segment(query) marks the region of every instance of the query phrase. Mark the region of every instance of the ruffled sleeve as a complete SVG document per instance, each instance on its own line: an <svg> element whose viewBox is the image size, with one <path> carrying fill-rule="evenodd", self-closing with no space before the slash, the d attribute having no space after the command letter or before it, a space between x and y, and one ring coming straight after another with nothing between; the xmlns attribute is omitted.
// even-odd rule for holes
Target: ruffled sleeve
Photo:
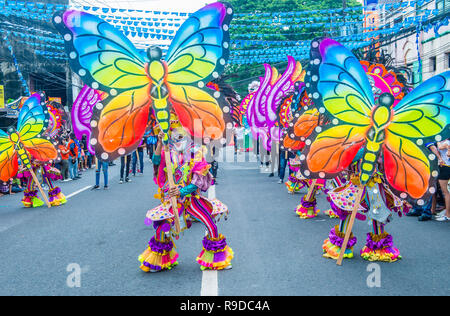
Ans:
<svg viewBox="0 0 450 316"><path fill-rule="evenodd" d="M197 186L191 183L192 184L187 185L187 186L180 189L180 196L183 197L184 197L191 194L197 190L198 188Z"/></svg>
<svg viewBox="0 0 450 316"><path fill-rule="evenodd" d="M192 171L193 172L192 176L192 180L191 183L197 186L200 190L205 191L207 191L211 185L213 180L213 178L210 172L209 173L210 165L204 159L203 160L195 164Z"/></svg>

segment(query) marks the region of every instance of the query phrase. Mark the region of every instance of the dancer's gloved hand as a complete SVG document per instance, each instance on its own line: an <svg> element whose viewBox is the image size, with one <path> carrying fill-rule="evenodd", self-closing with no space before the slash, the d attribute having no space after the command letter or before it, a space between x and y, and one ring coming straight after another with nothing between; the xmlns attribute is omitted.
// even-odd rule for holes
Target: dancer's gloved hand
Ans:
<svg viewBox="0 0 450 316"><path fill-rule="evenodd" d="M158 135L158 140L161 144L164 137L164 132L162 131L160 131Z"/></svg>
<svg viewBox="0 0 450 316"><path fill-rule="evenodd" d="M180 196L180 192L178 188L177 187L169 189L168 194L168 195L170 198L175 197L176 197Z"/></svg>

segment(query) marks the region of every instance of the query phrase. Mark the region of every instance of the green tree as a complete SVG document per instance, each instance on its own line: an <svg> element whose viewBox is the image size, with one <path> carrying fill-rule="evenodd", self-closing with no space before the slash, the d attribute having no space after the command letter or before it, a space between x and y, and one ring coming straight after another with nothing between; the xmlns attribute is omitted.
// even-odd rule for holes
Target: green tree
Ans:
<svg viewBox="0 0 450 316"><path fill-rule="evenodd" d="M314 28L306 27L309 22L303 22L304 26L294 21L288 25L283 25L276 22L277 15L273 13L283 13L343 8L343 0L260 0L256 1L240 0L227 0L234 8L235 17L231 24L230 32L231 40L251 40L261 39L267 41L292 41L309 40L315 37L324 35L331 36L334 31L320 26ZM259 64L245 65L235 65L231 64L226 67L226 74L230 76L229 83L233 85L237 92L244 96L247 94L247 87L249 83L264 75L264 66ZM314 18L325 16L333 21L339 22L344 20L345 12L332 16L325 14L317 13L305 15L314 23ZM263 45L254 45L246 47L232 47L232 55L240 55L245 57L245 50L268 49ZM273 65L282 73L285 69L288 61L283 61ZM346 7L354 7L362 5L355 0L347 0ZM252 13L258 13L257 20ZM338 34L339 29L334 29L335 34ZM276 47L271 44L270 48Z"/></svg>

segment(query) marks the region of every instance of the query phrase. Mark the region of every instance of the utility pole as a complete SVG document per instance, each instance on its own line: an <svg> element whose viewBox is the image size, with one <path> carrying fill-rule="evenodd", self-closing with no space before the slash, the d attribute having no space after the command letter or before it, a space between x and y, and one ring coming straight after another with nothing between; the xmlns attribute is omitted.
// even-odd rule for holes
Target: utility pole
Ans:
<svg viewBox="0 0 450 316"><path fill-rule="evenodd" d="M347 28L345 24L346 22L346 12L345 12L347 5L346 0L342 0L343 12L343 22L344 20L343 32L342 36L347 36Z"/></svg>

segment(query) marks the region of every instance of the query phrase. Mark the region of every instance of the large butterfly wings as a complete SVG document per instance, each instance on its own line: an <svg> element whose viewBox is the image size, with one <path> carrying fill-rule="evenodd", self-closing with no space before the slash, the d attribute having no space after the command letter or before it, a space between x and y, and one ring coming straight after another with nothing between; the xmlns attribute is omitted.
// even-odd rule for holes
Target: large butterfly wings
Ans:
<svg viewBox="0 0 450 316"><path fill-rule="evenodd" d="M145 132L151 100L149 92L151 81L146 72L145 66L148 61L147 56L135 48L131 41L110 24L91 14L74 10L70 10L63 13L57 13L53 18L54 25L64 38L67 53L72 70L90 87L108 94L102 102L97 103L93 109L91 122L92 132L90 143L99 157L104 160L113 160L119 156L134 151Z"/></svg>
<svg viewBox="0 0 450 316"><path fill-rule="evenodd" d="M435 136L439 134L443 131L448 132L445 128L450 122L449 112L450 108L450 70L439 75L434 76L423 83L402 99L394 109L394 117L391 123L387 129L392 133L424 141L436 141Z"/></svg>
<svg viewBox="0 0 450 316"><path fill-rule="evenodd" d="M307 72L306 87L309 97L319 112L331 119L332 124L325 126L317 126L305 142L306 146L300 158L307 161L301 168L305 176L315 178L333 178L350 165L355 155L365 143L365 136L370 127L370 114L375 105L371 87L366 75L359 62L353 54L336 41L326 38L320 38L311 41L310 64Z"/></svg>
<svg viewBox="0 0 450 316"><path fill-rule="evenodd" d="M306 86L309 94L319 111L327 115L331 120L330 126L318 126L306 143L305 152L301 159L308 161L302 168L306 176L331 178L349 166L359 150L366 145L366 136L372 125L371 117L372 111L375 107L373 94L365 72L353 54L340 44L330 39L312 40L311 63ZM436 174L436 163L425 147L426 141L448 137L448 74L445 73L427 81L414 90L392 109L393 115L390 123L385 130L385 139L382 146L382 152L384 160L384 171L391 189L402 198L418 199L426 196Z"/></svg>
<svg viewBox="0 0 450 316"><path fill-rule="evenodd" d="M364 125L370 124L370 116L375 103L372 89L365 72L357 59L352 53L339 43L331 39L325 38L324 39L314 40L311 42L310 75L307 81L308 96L319 110L327 115L345 123Z"/></svg>
<svg viewBox="0 0 450 316"><path fill-rule="evenodd" d="M148 57L140 51L122 34L112 26L96 16L73 10L57 14L53 18L55 26L64 37L71 67L82 79L87 84L93 88L108 93L108 97L94 108L91 124L92 128L91 144L95 146L97 154L102 160L112 160L135 150L146 130L151 102L150 94L151 80L146 71L146 65L149 61ZM207 82L219 76L228 58L229 52L229 39L228 28L232 15L232 9L228 4L216 3L207 6L194 14L181 26L169 49L166 59L168 71L165 83L169 89L169 100L183 124L194 136L194 121L200 121L200 129L207 129L207 136L218 139L223 133L231 109L224 106L223 113L218 105L227 104L220 93L209 94L205 87Z"/></svg>
<svg viewBox="0 0 450 316"><path fill-rule="evenodd" d="M55 160L58 156L57 151L50 141L41 137L48 127L49 119L47 108L41 100L44 96L39 94L33 94L23 105L19 114L17 126L17 132L19 135L21 143L30 156L39 161L48 161ZM8 134L0 130L0 180L7 181L16 175L18 170L18 154L16 148L16 144L12 142Z"/></svg>
<svg viewBox="0 0 450 316"><path fill-rule="evenodd" d="M218 78L223 71L229 57L229 48L230 44L229 27L233 14L230 4L217 2L206 6L193 14L182 25L178 31L169 48L165 59L168 67L166 82L169 90L169 99L183 126L188 129L191 135L198 137L213 139L221 139L225 131L233 127L231 114L232 110L226 101L222 93L207 88L207 83Z"/></svg>

